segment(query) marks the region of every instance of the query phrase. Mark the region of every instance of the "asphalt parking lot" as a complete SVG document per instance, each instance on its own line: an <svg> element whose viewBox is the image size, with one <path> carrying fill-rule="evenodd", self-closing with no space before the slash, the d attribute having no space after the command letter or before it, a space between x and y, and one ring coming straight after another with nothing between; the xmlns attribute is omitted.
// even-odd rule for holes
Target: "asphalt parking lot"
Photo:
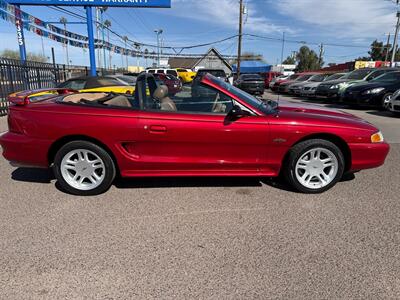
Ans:
<svg viewBox="0 0 400 300"><path fill-rule="evenodd" d="M400 293L400 129L400 118L395 118L384 112L352 110L356 114L379 126L392 147L387 162L383 167L358 173L322 195L305 195L292 192L279 183L269 180L233 178L138 179L118 182L107 194L86 198L70 196L59 191L51 174L47 171L13 168L0 157L0 299L141 299L145 298L180 299L196 298L325 299L400 299ZM0 132L6 129L6 118L0 118Z"/></svg>

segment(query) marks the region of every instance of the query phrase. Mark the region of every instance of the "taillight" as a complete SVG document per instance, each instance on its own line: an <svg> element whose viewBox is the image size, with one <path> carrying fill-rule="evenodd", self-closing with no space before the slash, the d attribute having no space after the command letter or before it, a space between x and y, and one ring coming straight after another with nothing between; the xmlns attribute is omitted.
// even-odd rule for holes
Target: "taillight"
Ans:
<svg viewBox="0 0 400 300"><path fill-rule="evenodd" d="M8 101L14 104L19 106L23 106L29 104L29 97L27 96L21 96L11 95L8 97Z"/></svg>

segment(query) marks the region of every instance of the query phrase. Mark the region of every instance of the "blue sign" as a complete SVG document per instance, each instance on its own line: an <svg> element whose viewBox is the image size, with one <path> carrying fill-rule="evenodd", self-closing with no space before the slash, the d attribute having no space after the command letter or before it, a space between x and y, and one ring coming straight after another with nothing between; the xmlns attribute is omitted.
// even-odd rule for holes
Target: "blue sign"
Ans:
<svg viewBox="0 0 400 300"><path fill-rule="evenodd" d="M87 6L110 7L146 7L167 8L171 8L171 0L12 0L7 2L11 4L18 5L44 5L67 6Z"/></svg>

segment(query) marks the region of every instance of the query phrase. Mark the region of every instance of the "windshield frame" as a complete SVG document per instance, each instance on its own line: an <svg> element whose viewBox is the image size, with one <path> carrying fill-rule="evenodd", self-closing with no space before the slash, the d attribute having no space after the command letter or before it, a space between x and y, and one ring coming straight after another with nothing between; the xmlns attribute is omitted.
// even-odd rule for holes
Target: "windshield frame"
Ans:
<svg viewBox="0 0 400 300"><path fill-rule="evenodd" d="M362 80L372 73L375 70L371 69L358 69L356 70L355 70L349 73L347 77L346 78L346 79L353 80ZM358 77L356 78L352 78L351 76L356 73L358 72L362 74L364 74L364 76L360 78ZM365 72L362 72L363 71Z"/></svg>
<svg viewBox="0 0 400 300"><path fill-rule="evenodd" d="M265 102L258 98L218 78L208 73L202 78L201 83L214 88L218 90L243 105L247 108L252 111L257 115L267 115L272 114L276 112L276 106L272 106L269 102Z"/></svg>

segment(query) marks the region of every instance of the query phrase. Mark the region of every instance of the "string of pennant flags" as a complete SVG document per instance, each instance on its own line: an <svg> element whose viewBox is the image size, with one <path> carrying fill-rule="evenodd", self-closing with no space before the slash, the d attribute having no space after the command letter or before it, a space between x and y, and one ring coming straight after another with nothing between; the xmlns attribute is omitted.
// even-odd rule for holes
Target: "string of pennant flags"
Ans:
<svg viewBox="0 0 400 300"><path fill-rule="evenodd" d="M66 45L67 44L71 46L86 49L88 48L88 37L77 33L71 32L39 19L21 10L17 7L8 3L4 0L0 0L0 18L8 22L15 24L16 18L16 14L20 16L22 20L24 30L34 33L38 35ZM144 55L151 56L155 54L129 49L101 40L95 39L95 49L104 49L119 54L135 57Z"/></svg>

